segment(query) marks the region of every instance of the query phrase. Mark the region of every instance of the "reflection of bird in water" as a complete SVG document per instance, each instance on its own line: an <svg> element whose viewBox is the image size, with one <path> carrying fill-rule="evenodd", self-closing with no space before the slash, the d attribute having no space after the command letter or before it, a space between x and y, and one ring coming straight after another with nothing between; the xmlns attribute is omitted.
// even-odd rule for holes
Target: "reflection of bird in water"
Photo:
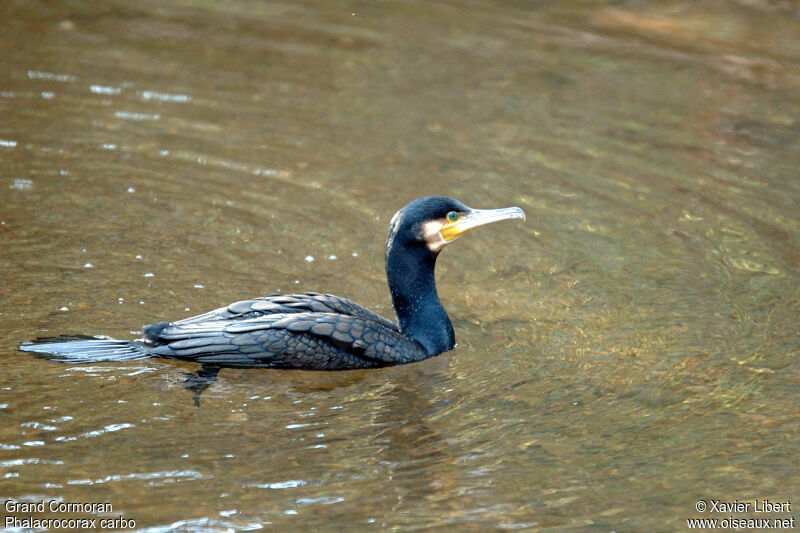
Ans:
<svg viewBox="0 0 800 533"><path fill-rule="evenodd" d="M21 345L20 350L49 354L49 358L69 363L131 360L158 356L204 363L215 376L218 367L267 367L335 370L379 367L423 360L455 347L452 324L438 297L434 275L435 261L442 248L471 229L481 225L512 218L525 218L524 212L516 207L492 210L474 210L453 199L442 197L427 197L413 201L395 214L391 221L386 247L386 270L393 303L398 319L396 324L351 301L332 295L312 293L270 296L242 301L193 317L170 323L161 322L144 327L144 338L132 341L95 337L55 337ZM198 374L200 380L212 377Z"/></svg>

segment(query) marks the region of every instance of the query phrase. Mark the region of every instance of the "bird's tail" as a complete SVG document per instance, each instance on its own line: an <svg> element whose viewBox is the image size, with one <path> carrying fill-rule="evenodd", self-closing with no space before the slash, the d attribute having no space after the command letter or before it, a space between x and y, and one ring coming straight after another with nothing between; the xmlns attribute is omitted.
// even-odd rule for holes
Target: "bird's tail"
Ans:
<svg viewBox="0 0 800 533"><path fill-rule="evenodd" d="M23 351L33 352L37 355L49 359L66 363L88 363L112 361L125 361L143 359L153 356L142 342L112 339L105 337L93 337L78 335L62 335L57 337L39 338L32 342L25 342L18 348Z"/></svg>

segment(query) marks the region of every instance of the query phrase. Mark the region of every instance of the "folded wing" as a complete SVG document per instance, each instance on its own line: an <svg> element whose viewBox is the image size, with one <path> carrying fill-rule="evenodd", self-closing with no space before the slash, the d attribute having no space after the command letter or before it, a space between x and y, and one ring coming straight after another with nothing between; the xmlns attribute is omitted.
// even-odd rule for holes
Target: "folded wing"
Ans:
<svg viewBox="0 0 800 533"><path fill-rule="evenodd" d="M212 316L210 320L200 321L198 317L166 325L158 330L157 337L152 339L152 352L162 356L228 366L335 369L370 368L424 359L429 356L419 344L383 324L384 319L377 321L359 316L329 312L298 312L274 313L248 317L241 314L228 318ZM299 299L303 305L314 306L317 301L313 296L307 299ZM227 308L235 311L245 309L238 302ZM278 305L298 303L293 301L272 302Z"/></svg>
<svg viewBox="0 0 800 533"><path fill-rule="evenodd" d="M203 314L177 321L173 324L186 324L204 322L216 320L238 320L249 319L276 314L301 313L311 312L320 313L333 313L361 318L378 324L388 329L399 332L398 326L391 321L350 300L333 295L309 292L301 294L281 295L274 295L239 301Z"/></svg>

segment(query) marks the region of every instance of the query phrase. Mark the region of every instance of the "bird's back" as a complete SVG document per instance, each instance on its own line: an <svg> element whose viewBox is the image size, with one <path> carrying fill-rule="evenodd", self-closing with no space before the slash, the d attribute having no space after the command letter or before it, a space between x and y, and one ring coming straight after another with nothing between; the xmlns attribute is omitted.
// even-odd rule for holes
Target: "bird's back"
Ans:
<svg viewBox="0 0 800 533"><path fill-rule="evenodd" d="M349 300L328 294L306 293L291 295L276 295L237 302L204 314L171 323L160 323L145 327L145 340L154 355L223 366L334 369L372 368L422 359L429 356L419 344L401 334L396 324Z"/></svg>

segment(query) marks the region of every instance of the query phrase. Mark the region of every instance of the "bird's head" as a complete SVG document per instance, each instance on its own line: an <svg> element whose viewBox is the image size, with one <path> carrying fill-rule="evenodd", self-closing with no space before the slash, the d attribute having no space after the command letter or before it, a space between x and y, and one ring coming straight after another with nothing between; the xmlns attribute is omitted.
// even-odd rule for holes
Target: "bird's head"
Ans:
<svg viewBox="0 0 800 533"><path fill-rule="evenodd" d="M479 226L503 220L515 218L525 219L525 213L520 207L512 207L497 209L473 209L454 199L441 196L431 196L414 200L396 213L390 223L387 244L387 255L394 243L398 242L408 246L425 246L435 255L444 247L469 231Z"/></svg>

